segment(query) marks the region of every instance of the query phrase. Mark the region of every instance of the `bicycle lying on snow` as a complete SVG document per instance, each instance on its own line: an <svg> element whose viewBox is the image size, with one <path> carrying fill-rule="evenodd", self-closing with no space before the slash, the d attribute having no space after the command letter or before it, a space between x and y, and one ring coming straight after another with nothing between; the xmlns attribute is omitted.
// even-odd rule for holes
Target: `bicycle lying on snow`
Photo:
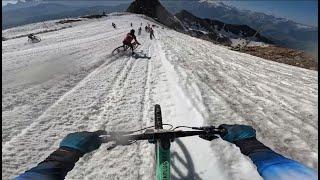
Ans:
<svg viewBox="0 0 320 180"><path fill-rule="evenodd" d="M199 127L178 126L174 128L169 124L162 124L162 118L161 109L160 105L156 104L154 111L155 121L155 125L141 129L136 131L122 132L107 132L102 136L102 140L104 143L111 142L115 142L116 145L129 145L139 140L147 140L151 143L155 144L156 180L170 180L170 158L170 146L174 139L182 137L195 136L197 135L201 138L210 141L219 137L215 135L223 135L227 131L222 128L217 128L213 126ZM187 128L194 129L191 131L175 130L182 127ZM171 129L163 129L163 125L167 125L171 126ZM144 133L137 134L137 132L145 130Z"/></svg>
<svg viewBox="0 0 320 180"><path fill-rule="evenodd" d="M112 51L112 55L115 55L120 54L128 50L129 49L131 48L127 45L122 45L116 48ZM132 42L133 48L134 51L139 45L139 43L138 45L135 41L133 44Z"/></svg>
<svg viewBox="0 0 320 180"><path fill-rule="evenodd" d="M41 41L41 38L37 36L31 36L33 37L28 37L28 42L31 43L37 43Z"/></svg>

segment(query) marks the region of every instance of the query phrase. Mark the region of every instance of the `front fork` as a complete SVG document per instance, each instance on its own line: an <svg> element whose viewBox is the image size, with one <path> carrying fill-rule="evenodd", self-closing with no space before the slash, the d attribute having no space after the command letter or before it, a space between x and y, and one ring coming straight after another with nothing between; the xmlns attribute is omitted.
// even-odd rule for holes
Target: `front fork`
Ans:
<svg viewBox="0 0 320 180"><path fill-rule="evenodd" d="M159 180L170 180L170 174L171 176L170 169L170 140L168 139L157 140L156 145L156 167L156 179Z"/></svg>

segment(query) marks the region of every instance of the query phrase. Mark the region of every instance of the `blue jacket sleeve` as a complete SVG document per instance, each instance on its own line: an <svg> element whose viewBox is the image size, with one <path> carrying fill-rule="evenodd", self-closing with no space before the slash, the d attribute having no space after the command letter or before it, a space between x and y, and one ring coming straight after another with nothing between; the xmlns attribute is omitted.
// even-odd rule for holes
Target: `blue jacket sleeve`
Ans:
<svg viewBox="0 0 320 180"><path fill-rule="evenodd" d="M47 158L42 162L40 163L35 167L29 170L15 178L15 180L60 180L64 179L68 172L73 169L73 168L75 164L83 154L82 154L78 151L70 148L62 147L55 151Z"/></svg>
<svg viewBox="0 0 320 180"><path fill-rule="evenodd" d="M316 171L303 165L303 164L287 158L273 151L260 142L255 138L250 138L245 140L241 140L235 143L240 149L242 153L250 157L250 158L257 167L259 174L266 180L275 180L273 179L282 180L317 180L318 178Z"/></svg>

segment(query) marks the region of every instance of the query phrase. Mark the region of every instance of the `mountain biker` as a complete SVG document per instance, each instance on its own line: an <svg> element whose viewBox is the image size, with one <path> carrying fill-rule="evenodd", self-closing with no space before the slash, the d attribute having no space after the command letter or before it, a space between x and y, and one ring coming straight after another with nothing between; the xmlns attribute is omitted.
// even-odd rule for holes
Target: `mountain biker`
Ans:
<svg viewBox="0 0 320 180"><path fill-rule="evenodd" d="M150 39L155 38L154 33L154 31L152 27L149 27Z"/></svg>
<svg viewBox="0 0 320 180"><path fill-rule="evenodd" d="M28 35L28 38L32 40L36 38L35 37L32 33Z"/></svg>
<svg viewBox="0 0 320 180"><path fill-rule="evenodd" d="M262 177L266 180L304 180L317 179L317 173L312 169L307 167L300 163L285 157L275 152L260 142L256 138L256 131L251 126L241 125L228 125L224 124L219 126L219 128L226 129L225 133L221 135L222 139L234 144L240 148L241 153L249 157L257 167L257 170ZM82 132L78 132L69 134L60 142L60 147L47 158L35 167L25 172L17 177L16 180L35 179L64 179L68 172L72 170L76 162L84 155L99 148L102 142L99 136L105 133L103 131L89 132L86 131Z"/></svg>
<svg viewBox="0 0 320 180"><path fill-rule="evenodd" d="M130 47L132 51L132 54L134 54L133 47L134 46L131 42L133 41L131 40L135 40L135 44L136 42L139 46L141 44L138 42L134 33L135 33L135 30L133 29L131 29L130 34L129 32L123 41L123 45L126 45Z"/></svg>

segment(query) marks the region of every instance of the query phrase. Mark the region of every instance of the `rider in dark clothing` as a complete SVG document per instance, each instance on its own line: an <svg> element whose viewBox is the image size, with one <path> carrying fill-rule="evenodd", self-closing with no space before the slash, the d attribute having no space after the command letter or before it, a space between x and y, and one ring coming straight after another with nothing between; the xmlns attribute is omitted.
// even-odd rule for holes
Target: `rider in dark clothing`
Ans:
<svg viewBox="0 0 320 180"><path fill-rule="evenodd" d="M256 131L251 126L241 125L225 125L225 124L218 127L225 129L226 133L222 134L221 137L224 140L234 144L238 147L242 153L250 158L257 167L257 170L262 177L266 180L317 180L317 173L313 169L309 168L298 162L287 158L275 152L260 142L256 138ZM27 171L16 178L16 180L28 180L26 179L41 180L64 179L68 172L72 170L76 162L84 155L99 148L102 142L99 136L105 134L105 131L87 132L82 132L72 133L68 135L61 141L59 149L55 151L46 159L35 167Z"/></svg>
<svg viewBox="0 0 320 180"><path fill-rule="evenodd" d="M140 45L140 43L138 42L134 33L135 33L135 30L133 29L129 32L131 33L128 33L126 37L123 41L123 44L129 46L131 48L132 52L132 54L134 54L133 47L134 45L131 43L134 39L135 43L136 43Z"/></svg>
<svg viewBox="0 0 320 180"><path fill-rule="evenodd" d="M142 28L140 26L138 30L138 35L141 35Z"/></svg>
<svg viewBox="0 0 320 180"><path fill-rule="evenodd" d="M28 38L33 40L35 37L33 34L29 34L28 37Z"/></svg>
<svg viewBox="0 0 320 180"><path fill-rule="evenodd" d="M152 27L150 27L149 30L150 35L150 39L151 39L155 38L154 33L154 31Z"/></svg>

